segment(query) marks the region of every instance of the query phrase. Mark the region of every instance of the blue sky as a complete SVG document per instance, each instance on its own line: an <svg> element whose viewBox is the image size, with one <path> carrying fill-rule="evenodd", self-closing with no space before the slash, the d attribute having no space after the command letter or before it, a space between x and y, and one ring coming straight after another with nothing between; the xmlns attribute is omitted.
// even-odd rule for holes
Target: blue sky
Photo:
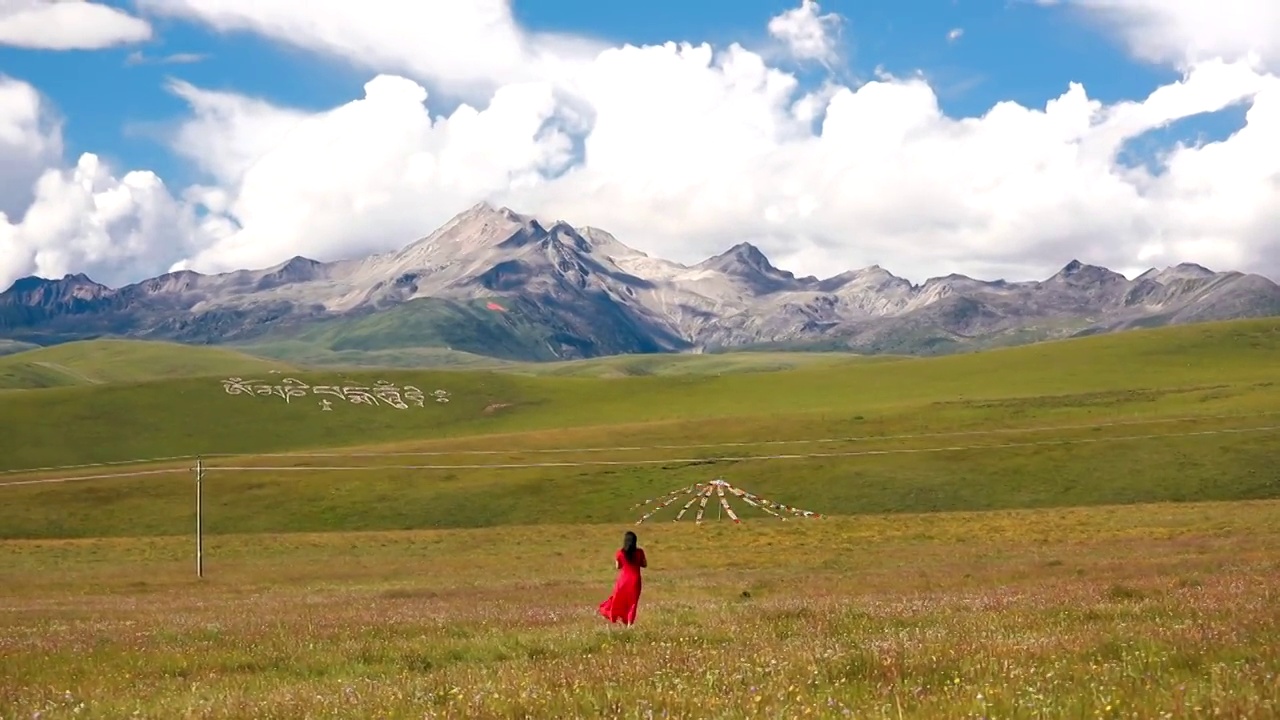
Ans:
<svg viewBox="0 0 1280 720"><path fill-rule="evenodd" d="M224 89L269 99L278 104L320 111L358 97L371 72L316 53L292 48L243 32L219 33L199 24L158 18L156 38L142 46L67 52L0 47L0 70L31 83L49 97L64 117L69 156L94 151L116 165L154 169L171 183L182 184L194 177L165 147L162 135L185 115L185 103L164 89L166 78L178 78L207 89ZM1121 44L1079 13L1060 7L1043 7L1021 0L827 0L821 8L844 16L841 49L848 61L847 78L870 79L878 66L897 76L923 72L935 87L944 110L951 115L979 115L1002 99L1037 108L1062 93L1070 82L1083 82L1091 97L1105 101L1140 99L1156 87L1178 78L1174 70L1132 60ZM602 3L595 0L516 0L515 17L528 29L583 34L616 43L707 42L722 47L736 41L749 47L765 43L767 19L795 5L777 0L649 0L644 3ZM1220 137L1241 124L1240 111L1218 117L1186 120L1154 141L1135 143L1143 157L1179 138ZM153 59L184 53L204 56L198 63L129 63L130 56L138 51ZM449 112L450 106L432 101L433 112ZM130 9L131 3L113 0L104 4ZM949 42L948 33L958 27L964 34Z"/></svg>

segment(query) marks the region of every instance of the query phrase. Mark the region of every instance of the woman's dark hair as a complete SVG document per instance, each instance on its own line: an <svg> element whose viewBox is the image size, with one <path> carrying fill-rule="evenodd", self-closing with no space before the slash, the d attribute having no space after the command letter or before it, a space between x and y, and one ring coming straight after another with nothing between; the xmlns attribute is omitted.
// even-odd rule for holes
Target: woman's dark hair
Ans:
<svg viewBox="0 0 1280 720"><path fill-rule="evenodd" d="M624 535L622 550L628 561L633 561L634 555L637 548L637 537L635 533L631 531L627 531Z"/></svg>

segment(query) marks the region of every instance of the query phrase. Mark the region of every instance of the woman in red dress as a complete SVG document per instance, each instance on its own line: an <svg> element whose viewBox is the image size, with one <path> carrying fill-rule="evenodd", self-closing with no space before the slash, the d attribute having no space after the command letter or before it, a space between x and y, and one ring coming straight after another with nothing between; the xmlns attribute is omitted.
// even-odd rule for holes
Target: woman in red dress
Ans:
<svg viewBox="0 0 1280 720"><path fill-rule="evenodd" d="M627 626L634 625L638 603L642 588L641 568L647 568L647 559L643 550L637 546L637 537L634 532L627 531L624 536L623 547L615 554L615 566L619 571L612 594L599 605L599 612L612 623L621 622Z"/></svg>

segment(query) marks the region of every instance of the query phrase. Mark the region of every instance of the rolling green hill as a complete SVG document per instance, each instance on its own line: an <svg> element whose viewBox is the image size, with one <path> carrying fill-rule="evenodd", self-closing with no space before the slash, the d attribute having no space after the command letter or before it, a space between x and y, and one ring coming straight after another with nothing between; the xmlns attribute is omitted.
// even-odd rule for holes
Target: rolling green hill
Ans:
<svg viewBox="0 0 1280 720"><path fill-rule="evenodd" d="M29 389L102 384L217 374L236 374L290 370L291 366L281 362L265 360L222 348L130 340L91 340L64 344L21 352L0 357L0 389Z"/></svg>
<svg viewBox="0 0 1280 720"><path fill-rule="evenodd" d="M282 398L227 395L217 377L177 377L167 380L135 380L149 370L161 376L192 367L185 349L164 345L120 345L128 352L115 364L101 347L71 344L45 350L59 364L88 378L121 382L58 388L3 398L4 422L17 425L0 440L0 466L53 465L69 451L60 440L69 431L101 439L71 450L79 463L200 452L262 452L423 439L425 433L454 435L508 432L800 413L864 414L918 407L922 403L970 403L1008 398L1124 392L1163 396L1187 387L1205 387L1280 379L1280 320L1190 326L1116 334L938 358L846 364L837 368L819 364L769 374L657 375L612 378L539 376L490 371L481 372L348 369L300 370L292 374L309 385L409 383L427 392L443 388L453 395L449 405L429 403L420 413L337 401L334 411L321 413L317 394L286 403ZM215 350L201 370L278 383L268 371L279 367L250 358L239 366ZM132 357L140 346L157 353L150 367ZM91 357L81 357L78 348L92 349ZM107 376L114 366L121 377Z"/></svg>
<svg viewBox="0 0 1280 720"><path fill-rule="evenodd" d="M728 373L769 372L812 366L835 366L851 363L881 362L905 359L897 356L860 356L847 353L789 352L740 352L717 354L662 354L630 355L555 362L527 362L503 361L446 349L416 348L381 350L325 350L304 342L284 341L263 345L227 346L218 347L122 339L81 341L44 348L30 346L18 356L0 358L0 389L28 389L117 382L132 382L224 373L234 375L253 371L354 370L374 371L379 369L490 370L526 375L597 377L601 378L658 375L711 375Z"/></svg>
<svg viewBox="0 0 1280 720"><path fill-rule="evenodd" d="M380 368L450 370L494 370L533 375L597 377L617 377L651 375L706 375L747 372L769 372L818 365L836 365L852 362L880 362L905 358L891 355L862 356L844 352L769 352L747 351L706 354L637 354L575 360L531 362L504 360L443 348L352 349L332 350L324 344L296 339L236 346L238 350L253 355L313 368Z"/></svg>
<svg viewBox="0 0 1280 720"><path fill-rule="evenodd" d="M210 532L347 530L635 519L631 504L687 483L722 475L750 490L825 514L958 510L1155 501L1221 500L1280 496L1273 472L1280 439L1280 321L1248 321L1131 332L956 356L884 362L816 363L779 372L595 377L536 376L506 372L326 370L292 374L309 385L414 384L428 397L420 409L357 404L312 391L297 398L227 393L217 377L79 386L0 395L0 466L7 470L192 454L207 454ZM0 537L185 533L191 520L191 477L182 473L49 484L3 485L7 482L128 471L126 466L0 474ZM326 449L323 457L220 457L218 453L274 453ZM281 376L245 375L245 379L283 387ZM360 445L369 456L351 457L341 448ZM432 402L435 390L448 391L450 403Z"/></svg>
<svg viewBox="0 0 1280 720"><path fill-rule="evenodd" d="M310 342L306 340L291 339L227 346L250 355L313 368L402 368L463 369L477 370L500 369L524 364L438 347L413 347L378 349L347 348L335 350L323 343Z"/></svg>
<svg viewBox="0 0 1280 720"><path fill-rule="evenodd" d="M895 356L859 356L846 353L739 352L719 354L664 354L630 355L555 362L528 362L506 361L440 348L410 348L375 350L346 349L334 351L301 341L280 341L261 345L207 346L123 339L77 341L44 348L30 346L7 357L0 353L0 389L27 389L163 379L224 373L231 375L273 371L384 369L495 370L527 375L614 377L649 375L706 375L747 372L767 372L819 365L833 366L853 362L880 362L901 359Z"/></svg>
<svg viewBox="0 0 1280 720"><path fill-rule="evenodd" d="M382 363L404 357L421 360L442 360L451 365L461 362L474 366L493 366L504 360L553 360L557 357L547 345L551 330L536 318L528 317L523 305L515 305L501 313L488 309L484 301L464 302L422 297L366 316L332 318L279 329L248 345L257 353L278 357L330 364L338 357L341 364L360 359L359 364Z"/></svg>
<svg viewBox="0 0 1280 720"><path fill-rule="evenodd" d="M855 363L875 363L907 359L897 356L866 356L837 352L744 352L704 354L666 354L630 355L558 362L515 364L502 367L505 371L536 375L577 377L617 378L639 376L712 375L746 373L767 373L811 367L826 367L833 368Z"/></svg>
<svg viewBox="0 0 1280 720"><path fill-rule="evenodd" d="M35 344L5 339L0 339L0 356L31 350L38 348L39 346Z"/></svg>

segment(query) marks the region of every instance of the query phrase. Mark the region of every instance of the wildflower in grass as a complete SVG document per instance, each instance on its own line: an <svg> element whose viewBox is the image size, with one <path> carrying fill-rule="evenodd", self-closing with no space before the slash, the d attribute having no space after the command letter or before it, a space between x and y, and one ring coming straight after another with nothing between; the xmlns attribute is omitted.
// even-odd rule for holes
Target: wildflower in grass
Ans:
<svg viewBox="0 0 1280 720"><path fill-rule="evenodd" d="M1049 551L1074 563L1097 562L1086 577L1022 577L1044 549L1003 545L906 545L937 580L923 591L879 553L866 556L867 571L847 580L828 568L807 566L803 548L793 549L800 569L759 574L752 604L737 602L744 575L740 563L667 572L647 589L652 629L612 639L593 630L592 584L577 568L562 572L555 562L532 563L546 576L513 578L493 572L498 559L460 553L450 573L416 579L413 591L386 592L386 577L401 577L399 564L377 570L378 577L340 577L343 559L334 559L334 583L281 583L265 594L230 583L135 592L118 583L112 595L66 580L47 589L0 583L0 718L70 717L83 701L82 715L101 717L268 717L479 717L989 717L1173 718L1215 713L1225 717L1275 717L1280 625L1273 601L1280 592L1280 534L1204 536L1205 551L1189 554L1179 538L1127 544L1063 543ZM1172 556L1203 579L1197 591L1154 591ZM1003 555L992 567L990 586L975 589L960 573L995 548ZM1107 593L1117 583L1145 591L1144 606L1116 603ZM688 559L717 552L690 542ZM10 571L16 553L0 556L0 574ZM264 560L263 572L278 570L280 561Z"/></svg>

